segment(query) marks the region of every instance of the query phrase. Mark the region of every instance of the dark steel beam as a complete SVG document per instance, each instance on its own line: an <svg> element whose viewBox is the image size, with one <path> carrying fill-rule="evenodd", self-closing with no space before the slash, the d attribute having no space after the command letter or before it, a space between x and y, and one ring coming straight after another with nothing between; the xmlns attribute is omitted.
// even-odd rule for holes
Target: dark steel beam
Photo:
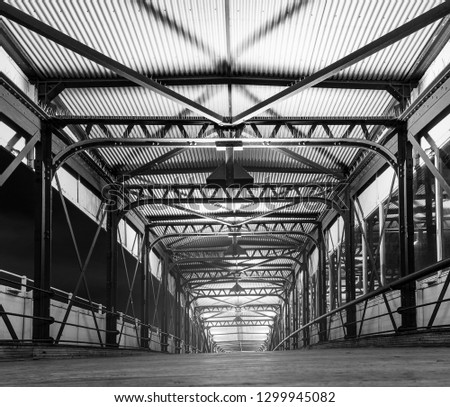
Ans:
<svg viewBox="0 0 450 407"><path fill-rule="evenodd" d="M222 76L208 75L191 76L187 75L185 76L158 76L154 79L165 86L191 86L214 85L244 85L267 86L289 86L298 81L298 77L282 77L246 75L226 75ZM67 89L111 88L135 87L140 86L129 80L122 78L74 78L54 77L36 81L36 84L42 84L46 83L52 85L60 83ZM414 87L418 82L387 81L379 80L343 80L329 79L315 85L313 87L322 88L353 89L386 90L390 86L405 86Z"/></svg>
<svg viewBox="0 0 450 407"><path fill-rule="evenodd" d="M395 169L397 163L395 155L385 147L375 142L362 139L328 139L324 138L290 139L256 139L252 138L236 139L156 139L130 138L98 138L96 139L84 140L72 144L56 155L53 162L56 169L60 166L68 159L74 155L81 152L96 148L144 148L166 147L177 148L211 148L216 149L219 144L228 147L259 148L266 148L268 149L290 147L299 147L303 148L310 147L328 147L357 148L371 151L380 155Z"/></svg>
<svg viewBox="0 0 450 407"><path fill-rule="evenodd" d="M139 199L125 206L122 211L124 213L142 206L149 205L165 205L170 206L175 204L180 205L203 205L210 204L223 205L235 203L236 204L290 203L294 205L301 204L320 203L341 213L343 210L336 202L326 198L306 196L308 197L285 197L240 198L145 198ZM239 216L238 211L236 216Z"/></svg>
<svg viewBox="0 0 450 407"><path fill-rule="evenodd" d="M213 222L203 222L203 218L189 214L185 215L159 216L148 216L149 227L167 226L180 224L179 221L193 221L202 220L202 222L196 223L193 225L214 224ZM263 224L278 223L315 223L319 213L315 212L308 213L302 212L297 212L292 214L278 213L272 217L277 219L273 221L264 221ZM239 217L249 217L257 215L259 213L251 212L239 212ZM219 217L223 218L236 217L236 212L228 212L226 213L221 213ZM248 224L257 224L259 221L253 221ZM270 215L266 219L272 218Z"/></svg>
<svg viewBox="0 0 450 407"><path fill-rule="evenodd" d="M69 125L128 125L132 124L139 125L187 125L194 126L209 125L213 126L215 122L199 117L184 117L186 118L174 117L132 116L83 116L61 115L53 117L54 124L58 127L63 127ZM268 117L254 117L245 122L246 125L259 126L294 125L325 125L331 126L372 125L382 125L388 127L393 127L399 124L400 121L394 117L372 116L362 117L274 117L266 116ZM244 126L232 126L229 124L225 124L216 131L225 130L236 130Z"/></svg>
<svg viewBox="0 0 450 407"><path fill-rule="evenodd" d="M169 185L165 184L141 183L137 184L126 184L121 187L126 191L131 191L135 190L139 191L168 190L172 190L174 191L196 189L194 190L205 190L216 189L217 186L206 184L173 184ZM249 185L248 186L255 189L274 189L279 194L283 194L283 192L287 188L293 189L297 188L316 187L320 187L325 188L340 185L336 182L316 182L312 181L310 182L277 183L257 183ZM248 185L244 185L245 188ZM285 191L286 194L289 191Z"/></svg>
<svg viewBox="0 0 450 407"><path fill-rule="evenodd" d="M250 173L284 174L311 174L324 175L311 168L293 168L262 166L253 165L247 166L246 164L245 170ZM167 175L190 174L203 174L208 175L218 168L217 167L207 166L198 166L194 167L190 165L189 167L169 168L155 168L151 170L151 175ZM329 184L332 185L334 180ZM342 172L343 176L345 174ZM331 179L331 175L329 178ZM319 185L321 184L319 181Z"/></svg>
<svg viewBox="0 0 450 407"><path fill-rule="evenodd" d="M281 101L313 86L331 77L341 71L355 64L416 32L430 24L444 17L450 13L450 2L446 1L421 15L411 20L399 27L375 40L324 68L284 90L261 102L232 118L232 124L236 125L245 122L260 113L266 110L276 103L282 102Z"/></svg>
<svg viewBox="0 0 450 407"><path fill-rule="evenodd" d="M124 65L71 37L12 6L2 1L0 4L0 14L12 21L73 52L110 70L118 75L127 79L145 88L155 92L203 116L216 123L220 124L224 124L224 118L220 115L191 100L180 94L162 85L156 81Z"/></svg>

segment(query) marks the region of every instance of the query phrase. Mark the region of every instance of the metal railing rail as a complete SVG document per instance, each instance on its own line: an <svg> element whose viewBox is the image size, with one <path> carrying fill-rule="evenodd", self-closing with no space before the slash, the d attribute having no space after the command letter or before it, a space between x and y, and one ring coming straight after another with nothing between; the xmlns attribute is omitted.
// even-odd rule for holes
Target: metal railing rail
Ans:
<svg viewBox="0 0 450 407"><path fill-rule="evenodd" d="M6 283L5 287L16 290L20 293L25 293L33 290L44 291L52 295L52 298L59 300L57 306L67 304L70 300L82 310L98 312L100 314L113 314L119 318L119 323L122 329L121 338L131 338L137 341L138 345L134 346L119 345L119 349L150 349L150 343L168 346L170 340L175 352L185 349L186 352L192 352L196 353L203 352L199 348L188 344L184 339L170 333L161 331L158 327L150 324L146 325L141 323L141 321L132 316L118 312L113 313L109 311L101 304L93 302L78 296L72 298L72 293L66 292L62 290L53 288L49 291L42 290L34 286L34 281L26 276L22 276L0 269L0 273L6 277L0 276L0 282ZM60 324L64 322L51 317L49 318L43 318L16 312L7 311L0 307L0 317L18 317L32 320L36 319L43 320L51 320L53 323ZM66 321L65 325L89 331L95 331L99 333L108 333L108 330ZM60 339L58 343L85 345L91 345L105 347L102 343L89 341L65 339ZM32 343L32 339L20 339L15 335L14 331L10 331L11 335L11 340L0 340L0 343ZM149 337L142 337L140 334L142 326L147 328L149 333ZM144 348L140 345L142 339L148 342L148 346ZM123 328L133 329L137 332L131 334ZM4 292L8 295L16 295L16 293Z"/></svg>
<svg viewBox="0 0 450 407"><path fill-rule="evenodd" d="M387 304L387 300L385 294L392 291L398 290L404 285L450 267L450 258L448 258L403 277L391 283L385 285L377 289L328 312L318 317L297 329L285 338L272 349L272 352L276 350L286 342L295 336L325 319L339 313L340 314L349 308L365 302L366 304L363 313L363 318L359 321L353 323L361 323L361 327L363 322L372 319L378 318L382 316L389 315L394 328L393 330L397 333L397 328L393 319L391 309L387 306L388 312L384 314L369 318L364 319L365 310L367 306L367 301L381 295ZM450 301L443 298L450 282L450 273L449 273L439 295L438 300L413 307L413 309L436 304L429 322L426 328L431 328L440 306L444 302ZM382 331L368 335L370 336L393 331ZM404 311L410 308L405 307L400 310ZM361 328L358 337L362 337ZM342 324L342 328L345 330L345 324Z"/></svg>

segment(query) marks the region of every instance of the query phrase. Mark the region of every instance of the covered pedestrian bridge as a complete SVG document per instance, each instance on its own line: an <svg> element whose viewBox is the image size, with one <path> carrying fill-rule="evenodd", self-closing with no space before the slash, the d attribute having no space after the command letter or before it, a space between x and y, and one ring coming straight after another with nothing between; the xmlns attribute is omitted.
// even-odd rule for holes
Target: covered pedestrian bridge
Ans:
<svg viewBox="0 0 450 407"><path fill-rule="evenodd" d="M9 380L27 363L26 385L51 385L36 362L17 362L19 358L124 356L121 362L159 366L142 385L163 384L161 377L174 376L177 366L186 371L204 363L196 385L212 385L210 367L228 366L231 385L318 383L344 385L345 355L357 358L350 385L364 384L364 360L373 360L374 366L396 356L402 361L373 386L392 384L392 378L408 370L411 381L398 384L441 385L439 369L427 371L427 360L441 360L443 346L450 345L449 269L450 265L450 2L441 0L413 1L245 1L231 0L155 1L145 0L56 1L0 0L0 359L8 359ZM107 379L86 375L78 381L68 371L60 383L105 385ZM246 381L238 372L241 362L255 373ZM89 360L71 362L75 371L89 370ZM331 363L336 374L325 380L319 373ZM166 385L193 385L185 377ZM290 366L290 379L280 373L282 365ZM274 369L267 374L260 369L267 364ZM309 369L296 370L305 359Z"/></svg>

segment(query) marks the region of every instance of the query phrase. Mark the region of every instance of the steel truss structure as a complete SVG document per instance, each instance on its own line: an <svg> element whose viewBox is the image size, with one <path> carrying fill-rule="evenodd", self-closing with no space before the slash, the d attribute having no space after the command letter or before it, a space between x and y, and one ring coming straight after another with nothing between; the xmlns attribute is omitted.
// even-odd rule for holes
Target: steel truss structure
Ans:
<svg viewBox="0 0 450 407"><path fill-rule="evenodd" d="M361 336L369 299L380 294L395 332L417 328L415 285L414 275L414 151L418 154L437 181L436 188L450 196L450 187L441 168L432 161L419 142L423 136L437 155L440 151L427 132L433 123L447 112L446 108L413 133L411 119L405 116L419 78L400 80L346 78L341 73L450 14L449 0L412 17L402 25L303 77L222 74L201 75L181 74L151 76L126 65L6 2L0 2L0 15L8 21L4 42L16 44L8 30L21 29L113 73L116 77L81 77L42 75L30 79L47 110L41 109L13 86L8 78L2 80L2 88L22 104L37 123L38 131L33 135L10 109L0 117L27 138L25 146L0 176L0 188L24 159L35 149L34 169L36 181L35 254L33 305L33 342L61 344L80 290L84 290L100 347L119 347L128 323L139 347L149 349L155 334L161 351L166 352L172 343L174 352L243 350L289 349L310 344L314 326L319 341L330 340L332 316L340 319L340 328L347 339ZM391 168L393 175L388 204L380 210L380 243L385 239L389 221L396 220L398 227L400 283L388 286L400 292L400 309L393 310L386 295L387 280L384 268L376 266L383 244L375 248L370 241L357 192L366 185L358 183L364 177L375 176L380 168ZM273 108L309 90L360 90L387 93L390 100L378 115L338 115L294 116L277 113ZM61 169L91 167L102 181L96 233L85 258L81 255L76 227L70 217L60 178ZM105 89L124 92L143 89L185 109L176 114L152 115L82 114L82 109L66 109L70 92L95 92ZM53 200L60 199L79 267L79 276L61 321L51 316L52 277ZM85 275L103 227L107 232L105 326L101 328L95 302ZM199 95L215 86L226 86L228 114L218 113L205 102L174 89L178 87L197 87ZM355 231L359 229L364 248L365 297L356 300ZM136 232L134 270L127 266L121 223L132 221ZM232 110L232 87L238 87L253 104L237 113ZM332 254L326 235L335 220L342 220L339 245ZM447 277L428 325L432 327L450 281ZM252 97L251 87L273 87L269 96ZM0 312L13 339L17 336L1 303ZM395 179L399 187L394 209L390 208ZM438 52L439 45L430 38L428 52ZM124 289L117 284L123 271L128 286ZM119 294L126 296L125 309L119 309ZM56 337L49 335L54 323L60 324ZM358 321L357 304L363 303L363 317ZM401 314L401 323L395 323L394 312ZM152 263L155 254L159 263L157 271ZM214 174L220 182L207 181ZM310 266L314 256L318 266Z"/></svg>

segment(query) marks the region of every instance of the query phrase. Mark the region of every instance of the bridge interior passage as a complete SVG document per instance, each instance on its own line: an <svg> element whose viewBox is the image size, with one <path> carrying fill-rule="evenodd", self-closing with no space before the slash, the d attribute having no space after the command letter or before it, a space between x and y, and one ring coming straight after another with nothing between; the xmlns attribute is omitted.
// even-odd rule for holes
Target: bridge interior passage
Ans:
<svg viewBox="0 0 450 407"><path fill-rule="evenodd" d="M450 204L450 19L450 2L437 0L389 2L348 0L341 9L337 2L270 0L251 2L232 0L177 2L120 1L48 2L9 0L0 2L0 224L0 342L5 345L43 345L62 349L65 344L98 348L138 349L174 353L217 353L291 350L327 342L347 343L374 337L394 338L423 333L430 343L447 344L445 333L449 326Z"/></svg>

